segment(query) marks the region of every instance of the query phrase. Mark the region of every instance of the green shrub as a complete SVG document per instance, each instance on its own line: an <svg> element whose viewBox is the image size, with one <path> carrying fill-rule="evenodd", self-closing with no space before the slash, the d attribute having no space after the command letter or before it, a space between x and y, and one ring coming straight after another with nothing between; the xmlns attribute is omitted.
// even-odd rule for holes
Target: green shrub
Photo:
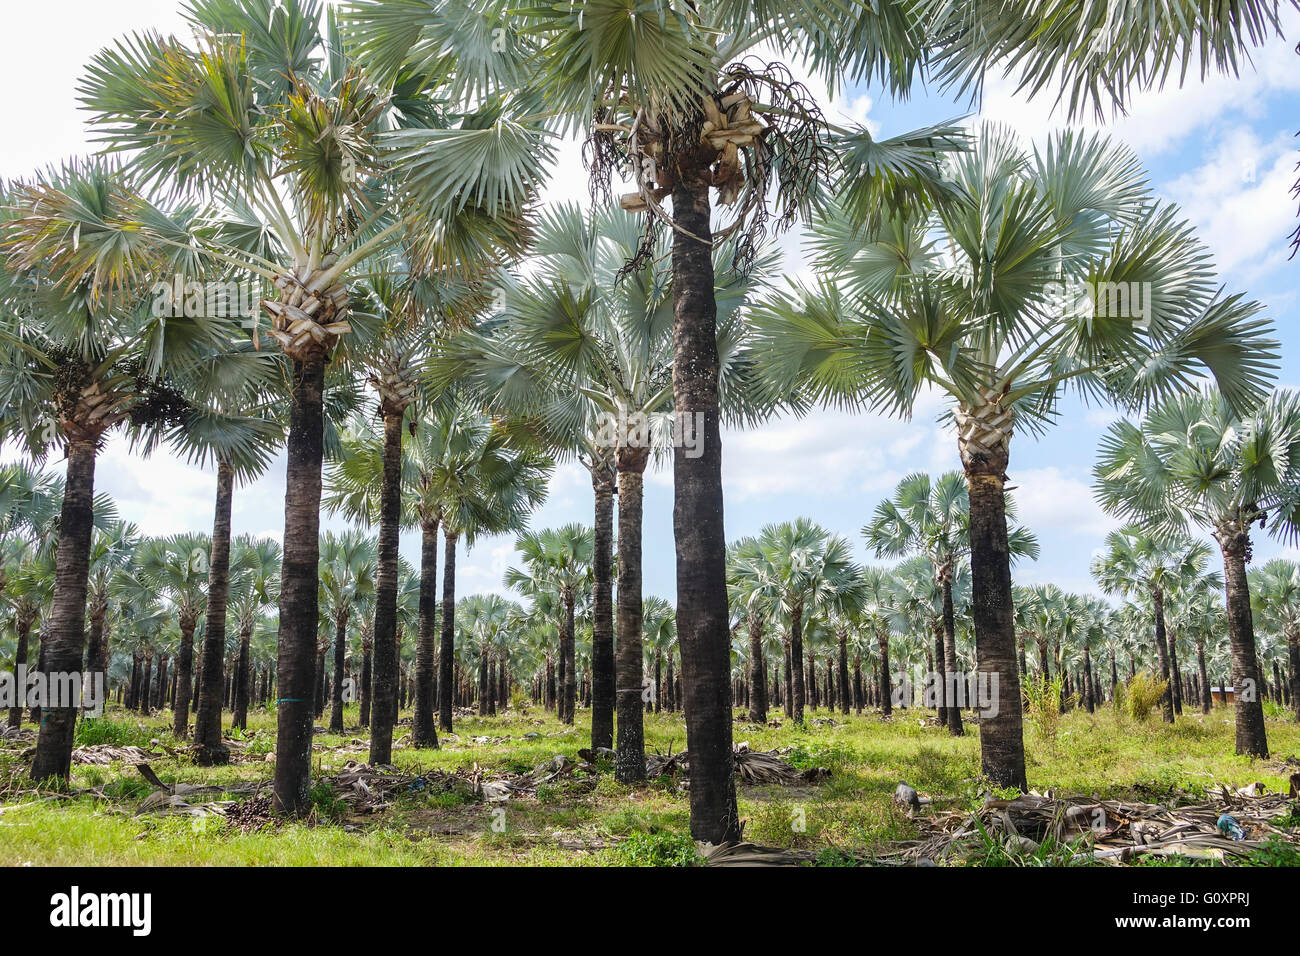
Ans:
<svg viewBox="0 0 1300 956"><path fill-rule="evenodd" d="M1062 677L1059 673L1053 678L1027 678L1024 687L1024 693L1026 701L1025 716L1040 737L1051 746L1055 746L1061 720L1061 698L1063 687Z"/></svg>
<svg viewBox="0 0 1300 956"><path fill-rule="evenodd" d="M99 745L148 747L154 733L150 729L138 724L119 723L104 717L77 720L73 744L78 747Z"/></svg>
<svg viewBox="0 0 1300 956"><path fill-rule="evenodd" d="M1134 721L1143 722L1148 720L1152 711L1160 702L1168 688L1168 680L1158 679L1145 671L1139 673L1127 682L1124 698L1125 710Z"/></svg>
<svg viewBox="0 0 1300 956"><path fill-rule="evenodd" d="M634 833L613 849L612 853L617 863L626 866L649 867L687 867L696 865L701 861L694 843L688 835L665 832L651 833Z"/></svg>

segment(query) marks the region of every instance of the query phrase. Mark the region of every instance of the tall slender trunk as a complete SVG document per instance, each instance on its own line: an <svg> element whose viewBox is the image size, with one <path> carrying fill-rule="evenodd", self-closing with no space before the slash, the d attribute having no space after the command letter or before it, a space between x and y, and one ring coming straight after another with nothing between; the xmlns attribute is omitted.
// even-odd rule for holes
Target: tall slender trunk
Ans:
<svg viewBox="0 0 1300 956"><path fill-rule="evenodd" d="M1236 754L1269 757L1262 703L1259 693L1260 682L1246 565L1250 545L1248 532L1232 529L1223 529L1215 533L1223 554L1226 604L1233 669L1233 682L1235 693Z"/></svg>
<svg viewBox="0 0 1300 956"><path fill-rule="evenodd" d="M435 720L437 636L438 632L436 580L437 576L439 519L426 518L421 521L421 570L415 672L415 696L411 740L411 746L418 748L438 747Z"/></svg>
<svg viewBox="0 0 1300 956"><path fill-rule="evenodd" d="M561 695L562 719L564 723L573 724L575 719L576 701L576 680L575 595L572 591L566 589L562 596L564 615L561 639L561 649L564 666Z"/></svg>
<svg viewBox="0 0 1300 956"><path fill-rule="evenodd" d="M256 693L256 688L253 684L254 676L251 672L250 655L252 623L241 623L239 646L236 668L237 680L235 695L232 726L241 730L247 730L247 716L250 694Z"/></svg>
<svg viewBox="0 0 1300 956"><path fill-rule="evenodd" d="M310 764L316 678L316 645L319 620L318 591L320 506L323 451L323 399L325 355L316 352L293 364L294 385L289 434L279 621L276 668L278 684L274 805L279 812L296 815L305 813L309 806Z"/></svg>
<svg viewBox="0 0 1300 956"><path fill-rule="evenodd" d="M783 710L787 718L793 718L793 681L791 665L792 652L788 638L783 643L783 693L781 697Z"/></svg>
<svg viewBox="0 0 1300 956"><path fill-rule="evenodd" d="M194 633L197 621L188 617L182 617L179 624L181 638L176 663L176 687L173 703L173 733L178 739L185 738L188 733L189 715L194 683L193 675L194 663Z"/></svg>
<svg viewBox="0 0 1300 956"><path fill-rule="evenodd" d="M802 724L804 720L805 692L806 688L804 670L802 632L802 617L803 605L801 599L792 606L790 626L790 657L792 698L791 705L791 717L796 724Z"/></svg>
<svg viewBox="0 0 1300 956"><path fill-rule="evenodd" d="M27 663L30 630L33 618L28 614L19 611L15 618L16 643L15 656L15 674ZM9 728L17 729L21 726L22 714L25 703L25 687L15 687L15 693L14 706L9 709L7 723Z"/></svg>
<svg viewBox="0 0 1300 956"><path fill-rule="evenodd" d="M1177 639L1173 633L1167 633L1167 638L1171 679L1172 705L1176 715L1182 715L1182 679L1177 652Z"/></svg>
<svg viewBox="0 0 1300 956"><path fill-rule="evenodd" d="M487 716L489 712L489 651L486 645L479 648L478 706L478 716Z"/></svg>
<svg viewBox="0 0 1300 956"><path fill-rule="evenodd" d="M957 673L957 656L954 609L952 591L953 567L949 564L939 569L942 600L943 639L945 667L943 678L945 690L949 687L954 688L954 700L946 700L947 708L947 726L951 736L960 736L964 734L960 704L963 696L955 693Z"/></svg>
<svg viewBox="0 0 1300 956"><path fill-rule="evenodd" d="M879 657L879 697L882 716L889 717L892 713L892 700L893 694L891 685L888 630L884 627L877 626L876 631L877 642Z"/></svg>
<svg viewBox="0 0 1300 956"><path fill-rule="evenodd" d="M690 450L681 442L674 452L674 533L677 562L677 626L682 657L690 773L691 834L696 840L712 843L733 842L741 837L735 789L730 690L730 631L727 599L718 392L719 359L716 336L716 310L710 215L711 150L703 150L700 156L683 158L678 167L683 176L672 192L673 215L680 229L674 231L672 253L674 324L673 402L676 413L689 423L701 422L704 428L694 436L703 443Z"/></svg>
<svg viewBox="0 0 1300 956"><path fill-rule="evenodd" d="M87 648L86 674L93 679L94 675L99 674L106 694L109 685L107 672L109 660L105 622L108 608L106 599L92 597L89 608L90 620Z"/></svg>
<svg viewBox="0 0 1300 956"><path fill-rule="evenodd" d="M1285 628L1289 664L1290 704L1295 716L1295 720L1300 721L1300 624L1292 624ZM1202 674L1204 669L1202 664Z"/></svg>
<svg viewBox="0 0 1300 956"><path fill-rule="evenodd" d="M847 631L840 629L838 636L838 697L839 709L841 713L847 715L850 708L850 696L847 639Z"/></svg>
<svg viewBox="0 0 1300 956"><path fill-rule="evenodd" d="M334 646L333 677L331 692L331 715L328 729L331 734L344 734L344 722L343 718L344 698L343 688L347 642L347 625L349 617L349 609L345 606L336 613Z"/></svg>
<svg viewBox="0 0 1300 956"><path fill-rule="evenodd" d="M763 618L760 612L751 611L748 616L748 624L750 644L751 691L750 708L750 720L756 723L766 723L768 702L765 676L766 672L763 651Z"/></svg>
<svg viewBox="0 0 1300 956"><path fill-rule="evenodd" d="M1169 659L1169 650L1164 609L1164 594L1161 588L1155 586L1152 590L1152 596L1155 620L1155 634L1161 678L1167 685L1165 693L1161 697L1162 716L1165 722L1173 723L1175 719L1173 703L1172 680Z"/></svg>
<svg viewBox="0 0 1300 956"><path fill-rule="evenodd" d="M399 664L396 621L401 510L401 467L404 409L395 409L384 399L381 403L384 427L384 436L375 600L372 725L369 756L371 765L391 763L393 729L396 719L396 701Z"/></svg>
<svg viewBox="0 0 1300 956"><path fill-rule="evenodd" d="M145 655L142 682L142 692L141 697L142 701L141 712L145 717L149 716L154 700L154 688L151 682L153 658L153 653L151 651ZM159 685L162 685L165 668L159 667Z"/></svg>
<svg viewBox="0 0 1300 956"><path fill-rule="evenodd" d="M201 764L223 764L229 761L230 751L222 741L221 713L224 684L224 659L228 597L232 506L235 471L229 462L220 459L217 464L217 490L208 573L208 597L199 690L199 707L195 722L195 736L196 760Z"/></svg>
<svg viewBox="0 0 1300 956"><path fill-rule="evenodd" d="M373 657L373 646L372 639L363 631L362 644L361 687L360 696L360 726L366 728L370 727L370 721L372 705Z"/></svg>
<svg viewBox="0 0 1300 956"><path fill-rule="evenodd" d="M1091 656L1089 647L1085 643L1084 648L1084 684L1085 706L1088 713L1093 713L1095 709L1095 696Z"/></svg>
<svg viewBox="0 0 1300 956"><path fill-rule="evenodd" d="M592 461L591 474L595 502L594 527L592 622L592 683L591 748L613 748L614 714L616 704L616 683L614 649L612 546L613 538L613 498L615 491L615 473L609 462L603 459Z"/></svg>
<svg viewBox="0 0 1300 956"><path fill-rule="evenodd" d="M983 773L996 786L1027 790L1022 713L1006 520L1004 483L1007 458L992 449L984 453L970 443L963 443L962 457L969 488L972 583L972 616L975 632L978 667L991 681L996 674L997 688L995 707L980 719L981 764Z"/></svg>
<svg viewBox="0 0 1300 956"><path fill-rule="evenodd" d="M70 440L67 447L67 468L56 555L55 585L48 624L41 629L45 672L72 673L81 669L84 654L86 598L93 513L94 476L98 434L88 439ZM46 706L40 726L31 775L36 782L52 777L64 780L69 778L77 712L76 708Z"/></svg>
<svg viewBox="0 0 1300 956"><path fill-rule="evenodd" d="M645 779L642 624L643 614L642 583L642 529L643 473L648 461L648 448L619 448L618 453L618 553L617 640L615 650L615 670L617 702L615 778L621 783L632 783Z"/></svg>
<svg viewBox="0 0 1300 956"><path fill-rule="evenodd" d="M443 600L438 672L437 676L438 686L439 728L445 732L451 733L455 687L454 628L456 551L458 534L449 527L444 527L445 551L444 555Z"/></svg>

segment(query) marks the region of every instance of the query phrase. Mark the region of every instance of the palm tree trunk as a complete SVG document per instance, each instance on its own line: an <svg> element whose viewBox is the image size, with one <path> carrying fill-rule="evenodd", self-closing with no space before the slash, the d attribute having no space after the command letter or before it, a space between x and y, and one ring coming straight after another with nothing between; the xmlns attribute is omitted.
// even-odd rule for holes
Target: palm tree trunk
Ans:
<svg viewBox="0 0 1300 956"><path fill-rule="evenodd" d="M838 697L839 709L841 713L847 715L850 708L850 698L849 675L847 643L847 631L841 630L838 636Z"/></svg>
<svg viewBox="0 0 1300 956"><path fill-rule="evenodd" d="M1295 720L1300 721L1300 625L1292 625L1285 628L1285 634L1287 643L1290 675L1290 704L1295 716ZM1205 668L1202 663L1202 674Z"/></svg>
<svg viewBox="0 0 1300 956"><path fill-rule="evenodd" d="M42 670L47 673L72 673L80 670L84 655L86 598L93 513L94 476L98 435L87 439L69 441L67 448L67 468L56 555L56 575L49 625L42 628L42 642L45 659ZM69 778L77 712L75 707L47 707L44 711L31 772L32 778L38 782L52 777L64 780Z"/></svg>
<svg viewBox="0 0 1300 956"><path fill-rule="evenodd" d="M439 521L435 519L421 520L421 570L419 604L419 618L415 670L415 695L411 743L416 748L436 748L438 744L434 714L436 691L437 622L436 615L436 588Z"/></svg>
<svg viewBox="0 0 1300 956"><path fill-rule="evenodd" d="M648 449L620 448L618 452L618 555L617 640L615 648L615 677L617 701L615 779L622 783L633 783L645 779L644 727L642 686L643 676L642 623L643 614L641 548L643 489L643 472L648 460Z"/></svg>
<svg viewBox="0 0 1300 956"><path fill-rule="evenodd" d="M892 691L890 673L889 644L888 631L883 627L877 627L876 632L879 659L879 693L882 716L889 717L892 713Z"/></svg>
<svg viewBox="0 0 1300 956"><path fill-rule="evenodd" d="M1167 638L1171 679L1172 704L1175 714L1182 715L1182 678L1177 655L1177 641L1174 634L1168 633Z"/></svg>
<svg viewBox="0 0 1300 956"><path fill-rule="evenodd" d="M401 466L403 431L403 409L393 409L385 399L381 403L384 427L384 436L375 601L372 724L369 758L372 765L391 763L393 729L396 719L397 681L399 677L399 656L396 621L401 510Z"/></svg>
<svg viewBox="0 0 1300 956"><path fill-rule="evenodd" d="M594 517L592 675L592 748L613 748L616 684L614 646L612 550L613 544L613 498L615 491L614 471L606 459L592 461L591 474L595 504Z"/></svg>
<svg viewBox="0 0 1300 956"><path fill-rule="evenodd" d="M372 706L372 682L373 678L372 657L373 650L371 640L363 634L362 652L360 707L360 717L359 722L361 727L369 728Z"/></svg>
<svg viewBox="0 0 1300 956"><path fill-rule="evenodd" d="M561 651L564 667L561 694L562 719L565 724L573 724L575 719L576 701L576 651L575 628L575 603L576 597L570 590L563 594L564 616L561 639Z"/></svg>
<svg viewBox="0 0 1300 956"><path fill-rule="evenodd" d="M765 724L767 720L767 706L766 669L763 652L763 619L761 613L751 612L748 616L750 647L750 656L751 678L750 720L756 723Z"/></svg>
<svg viewBox="0 0 1300 956"><path fill-rule="evenodd" d="M1155 634L1161 677L1166 683L1166 690L1161 699L1161 703L1163 718L1166 723L1173 723L1175 719L1173 705L1172 682L1169 660L1169 653L1166 624L1164 612L1164 596L1161 587L1152 588L1152 593L1155 621Z"/></svg>
<svg viewBox="0 0 1300 956"><path fill-rule="evenodd" d="M489 711L489 656L487 646L482 646L479 650L478 699L478 716L487 716Z"/></svg>
<svg viewBox="0 0 1300 956"><path fill-rule="evenodd" d="M16 638L15 663L15 676L22 670L28 660L28 648L31 619L23 614L19 614L15 621ZM9 709L7 722L8 728L17 729L21 726L22 714L25 704L25 681L23 686L15 686L15 693L14 706Z"/></svg>
<svg viewBox="0 0 1300 956"><path fill-rule="evenodd" d="M316 678L316 645L319 620L318 591L320 506L323 451L323 428L324 354L312 353L306 359L294 361L294 386L287 450L288 454L276 672L278 680L276 757L274 783L274 806L279 812L296 815L305 813L309 806L310 764Z"/></svg>
<svg viewBox="0 0 1300 956"><path fill-rule="evenodd" d="M241 730L247 730L247 716L250 694L255 693L257 688L253 685L254 677L250 668L250 645L252 628L251 624L242 624L240 631L240 641L236 669L237 677L232 726Z"/></svg>
<svg viewBox="0 0 1300 956"><path fill-rule="evenodd" d="M954 688L954 699L947 700L947 726L951 736L960 736L964 734L960 704L963 698L956 693L957 657L955 626L955 617L952 593L952 567L942 568L940 576L942 596L943 641L945 665L945 673L943 677L946 695L948 687Z"/></svg>
<svg viewBox="0 0 1300 956"><path fill-rule="evenodd" d="M87 646L87 658L86 671L87 677L93 680L95 675L99 675L106 693L108 686L108 669L109 657L105 627L105 620L107 613L107 601L92 599L90 606L90 622Z"/></svg>
<svg viewBox="0 0 1300 956"><path fill-rule="evenodd" d="M791 711L792 720L797 724L802 724L804 720L805 690L806 689L804 671L802 637L802 601L794 605L791 612L790 635L790 645L791 688L792 692Z"/></svg>
<svg viewBox="0 0 1300 956"><path fill-rule="evenodd" d="M193 688L194 644L194 632L196 628L196 621L184 618L179 623L181 637L176 665L176 689L173 702L173 734L180 740L188 735L189 714Z"/></svg>
<svg viewBox="0 0 1300 956"><path fill-rule="evenodd" d="M688 451L680 442L674 453L674 533L677 564L677 626L682 657L690 773L691 834L697 841L721 843L739 840L740 831L735 792L730 691L730 634L727 598L718 391L718 361L710 201L712 150L702 150L700 156L679 158L680 181L672 190L673 216L680 229L674 231L672 253L674 324L673 405L682 422L702 422L701 444Z"/></svg>
<svg viewBox="0 0 1300 956"><path fill-rule="evenodd" d="M979 671L997 681L996 702L981 702L987 710L982 713L980 724L981 762L983 772L995 786L1027 790L1020 688L1006 521L1004 483L1007 458L975 452L968 446L963 448L962 456L969 489L972 584L972 611Z"/></svg>
<svg viewBox="0 0 1300 956"><path fill-rule="evenodd" d="M1249 534L1239 531L1223 531L1216 534L1223 554L1226 603L1233 668L1233 680L1235 691L1236 754L1265 758L1269 756L1262 705L1259 694L1260 680L1246 567L1246 557L1250 547Z"/></svg>
<svg viewBox="0 0 1300 956"><path fill-rule="evenodd" d="M449 527L444 527L445 546L443 570L443 599L438 672L437 676L438 684L439 729L451 733L455 688L454 626L456 549L458 534Z"/></svg>
<svg viewBox="0 0 1300 956"><path fill-rule="evenodd" d="M229 586L229 568L234 469L226 460L219 460L217 466L217 492L208 573L208 594L199 697L199 707L195 722L196 762L208 765L228 763L230 751L223 743L221 721L226 621Z"/></svg>
<svg viewBox="0 0 1300 956"><path fill-rule="evenodd" d="M336 615L335 626L333 673L333 682L331 690L331 717L328 729L330 733L339 734L344 733L344 722L343 718L344 696L343 691L347 635L348 610L344 608ZM374 743L372 735L372 748Z"/></svg>

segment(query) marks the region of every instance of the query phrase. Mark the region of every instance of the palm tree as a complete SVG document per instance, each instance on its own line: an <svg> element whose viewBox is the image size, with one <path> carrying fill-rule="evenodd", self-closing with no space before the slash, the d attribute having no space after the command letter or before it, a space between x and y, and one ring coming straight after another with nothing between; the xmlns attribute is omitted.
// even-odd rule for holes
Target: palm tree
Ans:
<svg viewBox="0 0 1300 956"><path fill-rule="evenodd" d="M747 537L732 543L728 552L729 606L734 609L743 609L749 641L748 660L750 667L750 721L765 725L767 717L766 669L764 651L764 638L766 627L780 614L780 601L776 578L769 573L774 569L764 558L764 553L757 538Z"/></svg>
<svg viewBox="0 0 1300 956"><path fill-rule="evenodd" d="M225 685L224 655L231 569L231 514L236 483L248 483L265 471L283 439L283 428L265 403L281 364L274 355L258 352L246 336L204 357L186 378L187 393L195 397L182 421L167 434L167 442L198 466L215 465L217 482L211 553L208 558L208 594L202 651L194 743L196 760L204 764L226 763L230 752L222 741L221 716Z"/></svg>
<svg viewBox="0 0 1300 956"><path fill-rule="evenodd" d="M11 554L11 543L29 536L35 537L57 510L62 489L56 480L42 471L20 462L0 466L0 598L3 598L7 578L6 567Z"/></svg>
<svg viewBox="0 0 1300 956"><path fill-rule="evenodd" d="M111 657L107 629L107 621L115 578L131 566L137 549L142 542L138 527L131 523L117 520L97 528L92 538L87 581L89 626L87 640L86 672L103 674L107 689L107 674Z"/></svg>
<svg viewBox="0 0 1300 956"><path fill-rule="evenodd" d="M858 603L864 598L862 571L852 560L849 543L804 517L795 521L765 526L757 537L757 546L767 567L763 574L772 581L771 587L781 609L790 618L790 677L792 692L790 713L796 723L803 723L805 701L803 647L804 625L812 615Z"/></svg>
<svg viewBox="0 0 1300 956"><path fill-rule="evenodd" d="M646 656L645 661L649 666L653 675L653 699L647 703L646 709L658 713L663 705L664 693L664 662L671 659L676 647L676 626L675 609L670 601L655 595L647 595L644 600L644 607L642 615L642 646Z"/></svg>
<svg viewBox="0 0 1300 956"><path fill-rule="evenodd" d="M131 36L95 57L81 86L82 97L109 148L130 154L133 165L166 187L203 196L233 213L234 226L269 235L265 250L254 255L223 239L230 229L202 241L205 256L274 284L278 296L261 300L274 336L292 364L280 650L277 671L280 686L275 798L278 809L299 814L307 805L317 622L316 581L326 364L342 338L354 331L347 284L362 264L399 244L429 270L465 271L518 243L519 212L533 193L548 150L536 130L511 119L495 85L473 89L473 103L457 113L445 107L465 92L459 56L444 56L418 70L389 69L357 45L355 32L338 29L334 12L313 0L284 0L271 9L265 0L191 0L185 13L198 38L194 46L153 34Z"/></svg>
<svg viewBox="0 0 1300 956"><path fill-rule="evenodd" d="M441 357L442 377L453 379L500 414L522 418L558 456L575 454L592 475L597 511L598 557L596 650L593 698L593 746L609 746L613 727L613 636L606 628L604 603L612 587L601 555L608 555L613 488L607 485L612 464L618 487L619 634L635 634L639 628L643 475L652 457L664 457L675 441L694 440L688 425L672 417L672 276L657 264L670 253L666 240L658 241L654 255L629 272L625 266L636 257L642 239L636 219L619 209L603 209L588 217L575 205L564 204L539 217L529 275L506 284L502 314L487 330L462 333L446 344ZM726 275L718 284L717 350L721 360L719 384L723 415L740 423L759 413L751 366L744 356L744 327L739 318L747 293L772 260L765 255L748 275ZM731 251L724 245L717 254L723 260Z"/></svg>
<svg viewBox="0 0 1300 956"><path fill-rule="evenodd" d="M160 594L165 594L173 605L180 634L175 698L173 704L173 732L177 738L186 738L193 685L193 643L194 633L206 605L209 566L210 538L197 534L180 534L167 537L146 540L137 553L136 564L140 579Z"/></svg>
<svg viewBox="0 0 1300 956"><path fill-rule="evenodd" d="M525 533L515 541L524 569L507 568L505 585L525 591L550 591L559 598L557 610L561 613L559 659L562 670L559 691L559 718L566 723L573 723L576 700L575 620L577 603L589 585L594 547L594 531L577 523ZM635 718L629 715L624 728L625 714L630 708L620 702L618 727L619 757L616 763L616 775L621 783L644 778L644 742L633 731L640 731L641 647L639 633L633 643L636 655L635 667L627 658L632 650L619 647L616 662L616 679L624 697L629 697L628 689L635 690ZM639 776L631 765L632 753L640 758Z"/></svg>
<svg viewBox="0 0 1300 956"><path fill-rule="evenodd" d="M1188 387L1202 369L1211 373L1236 407L1252 403L1263 391L1276 357L1268 323L1255 317L1259 304L1216 294L1207 254L1176 210L1153 199L1136 156L1096 135L1060 132L1045 147L1026 154L1007 130L985 123L970 151L950 156L946 168L954 188L926 214L907 210L877 230L850 210L832 210L818 231L825 277L815 289L796 289L755 310L766 373L781 394L801 388L807 399L861 405L908 416L924 390L935 389L946 397L969 490L975 628L982 672L1000 675L998 708L981 723L982 771L999 786L1026 787L1004 489L1012 435L1018 429L1039 432L1049 426L1065 387L1132 405Z"/></svg>
<svg viewBox="0 0 1300 956"><path fill-rule="evenodd" d="M340 534L324 533L321 546L320 602L334 626L333 648L334 652L330 726L330 733L343 733L343 687L348 640L348 624L357 605L377 593L377 551L375 541L354 529ZM370 763L374 764L391 762L391 753L375 755L376 738L372 735ZM395 681L396 659L390 680Z"/></svg>
<svg viewBox="0 0 1300 956"><path fill-rule="evenodd" d="M246 731L248 706L254 695L252 664L252 643L258 624L264 620L264 612L277 603L279 588L279 575L282 557L278 543L269 538L258 538L242 535L233 540L231 552L231 571L228 606L234 615L238 630L239 640L234 677L236 683L232 727Z"/></svg>
<svg viewBox="0 0 1300 956"><path fill-rule="evenodd" d="M956 652L956 630L952 596L953 579L958 563L970 553L968 490L964 476L958 472L948 472L933 480L925 473L911 474L899 483L892 498L881 502L869 524L861 532L878 557L901 557L911 553L921 553L930 560L934 576L942 591L943 611L943 659L949 672L953 670ZM1039 549L1036 537L1027 529L1015 527L1007 531L1011 559L1022 556L1037 560ZM963 734L960 709L946 705L948 730L955 736ZM1007 518L1014 518L1014 505L1009 497L1006 502ZM943 686L947 687L952 678L945 675Z"/></svg>
<svg viewBox="0 0 1300 956"><path fill-rule="evenodd" d="M1262 620L1285 637L1290 675L1290 701L1296 720L1300 722L1300 566L1290 561L1275 559L1256 572L1250 580L1253 610Z"/></svg>
<svg viewBox="0 0 1300 956"><path fill-rule="evenodd" d="M1102 439L1094 472L1096 495L1105 508L1161 532L1178 532L1193 524L1213 534L1223 556L1225 593L1236 700L1236 753L1262 756L1269 754L1259 690L1260 678L1246 567L1250 554L1250 527L1271 517L1270 534L1293 541L1296 535L1296 483L1300 478L1300 394L1282 389L1248 414L1238 415L1222 392L1211 390L1191 393L1154 407L1138 425L1125 420L1112 424Z"/></svg>
<svg viewBox="0 0 1300 956"><path fill-rule="evenodd" d="M165 377L205 352L215 341L215 329L205 320L184 317L164 322L151 314L142 277L163 271L175 258L159 252L158 245L129 224L144 217L184 237L193 210L171 214L148 203L128 178L101 161L73 163L17 187L4 239L8 255L3 283L5 372L0 404L9 409L5 431L19 433L28 449L40 461L51 444L65 447L67 472L60 517L56 595L45 633L45 664L52 670L72 672L82 667L89 549L94 515L94 466L103 435L128 421L135 429L168 425L186 408L184 398ZM68 776L75 721L74 709L47 708L31 773L39 779Z"/></svg>
<svg viewBox="0 0 1300 956"><path fill-rule="evenodd" d="M12 624L15 634L14 672L29 663L29 636L43 619L48 620L47 610L54 592L56 572L53 550L27 547L10 555L12 566L7 575L7 585L3 598L12 610ZM25 700L19 697L9 709L7 725L10 729L20 728Z"/></svg>

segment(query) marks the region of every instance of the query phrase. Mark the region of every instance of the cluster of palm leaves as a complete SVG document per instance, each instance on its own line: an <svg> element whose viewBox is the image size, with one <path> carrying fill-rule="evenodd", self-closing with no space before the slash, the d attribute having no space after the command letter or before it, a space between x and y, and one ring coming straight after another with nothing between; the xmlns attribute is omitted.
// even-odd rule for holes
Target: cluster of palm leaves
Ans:
<svg viewBox="0 0 1300 956"><path fill-rule="evenodd" d="M938 661L957 657L952 592L968 564L978 668L1001 675L999 708L981 728L984 772L999 785L1025 786L1005 482L1012 433L1048 428L1065 387L1129 407L1169 402L1210 374L1225 414L1256 417L1275 365L1274 343L1255 303L1218 291L1206 254L1176 210L1154 197L1135 158L1101 137L1064 133L1029 151L1001 128L944 124L885 139L831 122L787 64L803 64L832 90L877 81L899 96L926 79L959 96L975 93L989 69L1016 72L1024 90L1100 112L1177 74L1231 70L1278 27L1277 3L1113 5L927 0L900 2L595 2L525 8L490 0L186 0L187 38L135 33L91 61L78 88L102 152L6 187L0 279L0 396L4 434L40 462L57 449L67 460L43 653L50 668L77 670L85 652L97 452L119 431L144 455L165 446L218 471L206 602L177 598L179 703L197 687L196 755L222 760L218 674L237 573L229 521L234 487L259 473L282 444L288 455L276 629L276 806L295 813L307 808L313 717L326 669L319 632L371 619L372 762L388 762L401 677L402 529L420 527L412 742L432 747L457 698L455 556L459 541L522 528L554 460L580 459L592 475L590 659L593 744L610 746L617 713L621 776L639 775L645 599L641 592L641 477L655 454L673 461L678 588L675 625L691 761L692 834L714 843L738 838L728 695L734 606L765 620L789 619L792 672L806 633L836 633L843 692L848 622L859 603L842 546L800 523L734 546L742 564L772 561L788 593L730 603L719 429L830 403L906 415L928 389L946 394L968 491L967 546L935 544L932 531L878 523L877 552L924 557L939 591ZM571 719L578 660L577 565L524 538L535 612L559 621L560 714ZM1241 552L1254 519L1289 520L1276 498L1165 502L1136 486L1122 507L1151 526L1196 513ZM558 137L582 137L597 209L535 211ZM375 532L373 582L323 573L322 505ZM813 227L822 281L773 291L770 235L802 221ZM67 777L76 714L55 708L41 725L33 775ZM259 303L249 316L159 298L193 280L221 289L251 281ZM1146 289L1142 322L1058 295L1080 283ZM1235 564L1225 570L1235 659L1248 651ZM501 657L476 638L482 689ZM332 681L336 704L346 660L336 637ZM435 579L439 531L445 551L440 610ZM691 421L696 441L684 445L670 422ZM612 599L616 495L618 600ZM159 554L160 576L183 570ZM632 188L613 203L615 176Z"/></svg>

